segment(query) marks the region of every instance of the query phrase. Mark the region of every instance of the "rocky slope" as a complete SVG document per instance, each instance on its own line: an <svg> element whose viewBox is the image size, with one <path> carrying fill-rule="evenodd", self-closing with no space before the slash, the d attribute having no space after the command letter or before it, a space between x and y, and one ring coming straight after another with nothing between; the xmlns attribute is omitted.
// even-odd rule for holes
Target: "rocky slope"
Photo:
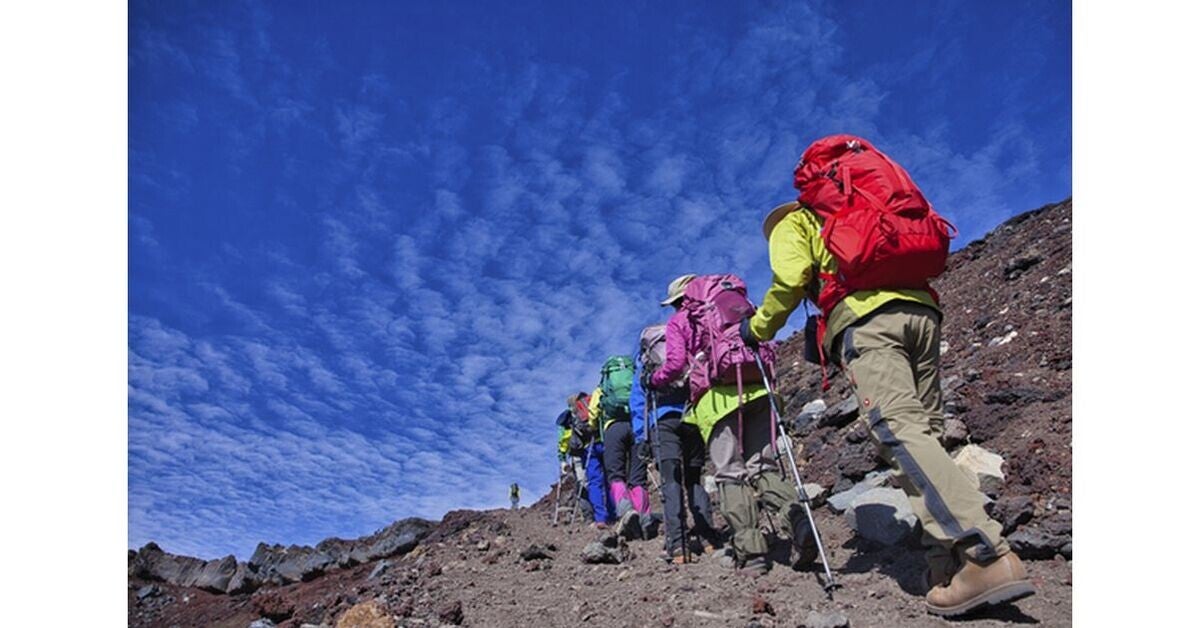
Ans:
<svg viewBox="0 0 1200 628"><path fill-rule="evenodd" d="M779 386L796 444L803 452L804 475L823 504L816 512L841 588L831 600L823 594L815 570L794 571L787 565L787 539L775 541L776 569L760 580L737 576L721 552L681 567L658 561L659 540L621 544L582 525L551 527L552 493L518 511L453 511L439 523L407 518L360 540L329 539L313 547L260 545L251 560L241 564L232 557L208 561L171 555L151 544L129 555L128 622L131 626L579 626L941 626L949 623L923 613L920 557L915 520L875 454L842 376L832 376L833 387L822 394L819 369L802 362L799 338L784 343ZM1071 624L1071 201L1067 200L1014 218L953 255L947 274L937 284L945 308L943 382L947 397L947 446L993 501L988 507L1008 528L1013 546L1026 558L1039 595L1006 609L987 611L971 619L978 626L1039 622L1049 626Z"/></svg>

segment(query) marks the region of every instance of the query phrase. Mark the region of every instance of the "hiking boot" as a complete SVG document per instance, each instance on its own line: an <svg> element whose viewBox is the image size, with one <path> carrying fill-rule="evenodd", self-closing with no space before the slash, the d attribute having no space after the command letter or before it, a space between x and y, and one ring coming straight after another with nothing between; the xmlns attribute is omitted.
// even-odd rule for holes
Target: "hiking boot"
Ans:
<svg viewBox="0 0 1200 628"><path fill-rule="evenodd" d="M664 550L660 555L660 559L670 564L683 565L692 562L686 552L683 548L678 548L672 551L668 551Z"/></svg>
<svg viewBox="0 0 1200 628"><path fill-rule="evenodd" d="M796 557L793 564L798 567L804 567L810 565L818 558L819 552L815 537L811 526L804 515L795 520L791 528L792 545L796 553Z"/></svg>
<svg viewBox="0 0 1200 628"><path fill-rule="evenodd" d="M617 535L628 541L643 539L643 531L641 525L640 516L638 512L634 510L629 510L618 521L616 529Z"/></svg>
<svg viewBox="0 0 1200 628"><path fill-rule="evenodd" d="M968 560L946 586L935 586L926 596L926 608L929 613L941 616L955 616L964 614L986 605L996 605L1014 601L1034 594L1034 588L1021 561L1012 551L984 565Z"/></svg>
<svg viewBox="0 0 1200 628"><path fill-rule="evenodd" d="M953 553L945 550L932 549L926 555L927 567L923 574L923 582L926 593L935 587L948 585L954 575L962 567Z"/></svg>
<svg viewBox="0 0 1200 628"><path fill-rule="evenodd" d="M642 523L642 536L643 540L651 540L657 537L661 523L661 519L652 513L646 515L645 519Z"/></svg>
<svg viewBox="0 0 1200 628"><path fill-rule="evenodd" d="M591 524L591 528L597 530L606 530L608 527L608 523L596 521Z"/></svg>
<svg viewBox="0 0 1200 628"><path fill-rule="evenodd" d="M765 555L748 556L742 563L741 572L754 577L762 576L768 574L772 565Z"/></svg>

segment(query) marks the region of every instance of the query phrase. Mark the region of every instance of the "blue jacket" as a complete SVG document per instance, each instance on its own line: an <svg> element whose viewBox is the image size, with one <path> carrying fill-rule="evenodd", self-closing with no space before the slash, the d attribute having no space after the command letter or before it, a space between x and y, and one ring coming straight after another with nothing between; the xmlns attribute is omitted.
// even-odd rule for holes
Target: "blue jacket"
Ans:
<svg viewBox="0 0 1200 628"><path fill-rule="evenodd" d="M632 427L634 431L636 442L642 442L646 440L646 426L647 401L645 392L642 386L642 363L640 357L640 339L639 346L632 355L634 355L634 379L630 397L630 407ZM683 413L685 404L681 402L676 404L658 405L654 414L649 423L649 428L653 429L656 421L664 415L671 412Z"/></svg>

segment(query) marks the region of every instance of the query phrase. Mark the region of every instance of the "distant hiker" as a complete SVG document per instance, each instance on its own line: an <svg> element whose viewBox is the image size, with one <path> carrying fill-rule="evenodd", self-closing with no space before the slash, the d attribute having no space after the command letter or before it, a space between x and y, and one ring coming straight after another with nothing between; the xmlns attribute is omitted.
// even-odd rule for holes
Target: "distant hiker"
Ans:
<svg viewBox="0 0 1200 628"><path fill-rule="evenodd" d="M589 498L589 481L587 469L590 456L588 454L592 439L586 416L586 393L570 394L567 399L567 408L560 413L556 420L558 431L558 459L560 467L560 477L569 476L574 478L575 491L573 495L572 522L574 515L574 509L578 508L587 520L593 519L594 511L592 502ZM604 511L604 484L602 475L597 482L600 493L597 500Z"/></svg>
<svg viewBox="0 0 1200 628"><path fill-rule="evenodd" d="M708 368L720 363L719 357L743 353L734 320L732 336L705 314L713 311L713 298L745 298L745 284L734 275L684 275L672 281L661 304L674 306L677 312L667 321L664 364L651 375L650 385L658 391L667 391L671 382L688 373L690 407L686 421L697 425L715 466L721 512L733 531L732 543L739 566L757 576L769 572L768 543L758 526L758 502L786 517L798 557L797 564L808 564L816 558L817 549L794 487L782 477L773 437L774 427L766 390L753 363L739 366L747 378L739 383L721 383Z"/></svg>
<svg viewBox="0 0 1200 628"><path fill-rule="evenodd" d="M646 538L644 525L650 523L649 498L645 488L647 476L645 463L639 455L631 424L631 415L629 402L633 383L633 360L628 356L618 355L609 357L602 366L600 383L592 395L590 405L592 420L598 423L604 445L604 466L609 485L611 498L617 509L617 533L629 540Z"/></svg>
<svg viewBox="0 0 1200 628"><path fill-rule="evenodd" d="M666 385L662 391L645 390L649 376L665 362L665 323L646 327L640 334L630 402L633 429L638 442L651 445L661 479L661 490L666 528L663 559L678 564L689 562L687 512L691 512L693 523L692 534L698 538L705 552L711 552L719 543L719 537L713 528L710 500L701 480L705 456L704 442L696 425L682 421L684 408L688 400L687 381L682 377ZM684 509L686 495L688 508Z"/></svg>
<svg viewBox="0 0 1200 628"><path fill-rule="evenodd" d="M838 362L847 373L872 440L896 472L923 527L929 567L926 610L937 615L959 615L985 604L1014 600L1034 593L1023 565L1002 536L1002 526L984 512L984 497L959 470L938 440L943 430L943 400L939 377L940 313L937 296L927 281L943 271L953 227L935 213L905 171L861 138L841 134L819 140L807 149L793 174L800 198L772 209L763 223L774 278L756 314L742 323L741 335L749 343L773 338L805 296L817 305L822 315L809 319L818 362Z"/></svg>
<svg viewBox="0 0 1200 628"><path fill-rule="evenodd" d="M520 494L519 487L517 483L513 483L510 487L510 498L513 510L516 510L518 507L520 499Z"/></svg>
<svg viewBox="0 0 1200 628"><path fill-rule="evenodd" d="M595 529L604 529L615 520L615 511L608 489L603 465L604 447L597 436L598 432L592 417L590 396L583 392L579 392L568 397L567 401L571 427L566 434L567 439L565 445L560 431L560 452L564 447L576 466L576 477L581 487L585 486L588 505Z"/></svg>

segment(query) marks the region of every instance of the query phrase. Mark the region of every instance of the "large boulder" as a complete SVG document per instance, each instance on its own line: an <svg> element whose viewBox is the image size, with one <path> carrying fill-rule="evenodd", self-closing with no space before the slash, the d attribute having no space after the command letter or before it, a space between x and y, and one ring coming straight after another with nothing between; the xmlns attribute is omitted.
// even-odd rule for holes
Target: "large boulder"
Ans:
<svg viewBox="0 0 1200 628"><path fill-rule="evenodd" d="M365 559L359 562L366 562L409 552L423 539L428 535L435 526L433 522L417 518L408 518L396 522L357 543Z"/></svg>
<svg viewBox="0 0 1200 628"><path fill-rule="evenodd" d="M259 543L248 564L264 582L270 582L278 584L286 584L310 580L324 573L329 569L337 565L337 558L312 547L295 545L287 546Z"/></svg>
<svg viewBox="0 0 1200 628"><path fill-rule="evenodd" d="M217 593L226 593L239 565L233 555L222 558L206 561L191 557L174 555L163 551L155 543L149 543L138 551L129 567L129 576L165 582L181 586L194 587Z"/></svg>
<svg viewBox="0 0 1200 628"><path fill-rule="evenodd" d="M886 545L900 544L911 536L918 527L918 520L909 503L908 497L899 489L879 487L871 489L857 496L850 504L845 514L848 523L860 536L869 540Z"/></svg>

